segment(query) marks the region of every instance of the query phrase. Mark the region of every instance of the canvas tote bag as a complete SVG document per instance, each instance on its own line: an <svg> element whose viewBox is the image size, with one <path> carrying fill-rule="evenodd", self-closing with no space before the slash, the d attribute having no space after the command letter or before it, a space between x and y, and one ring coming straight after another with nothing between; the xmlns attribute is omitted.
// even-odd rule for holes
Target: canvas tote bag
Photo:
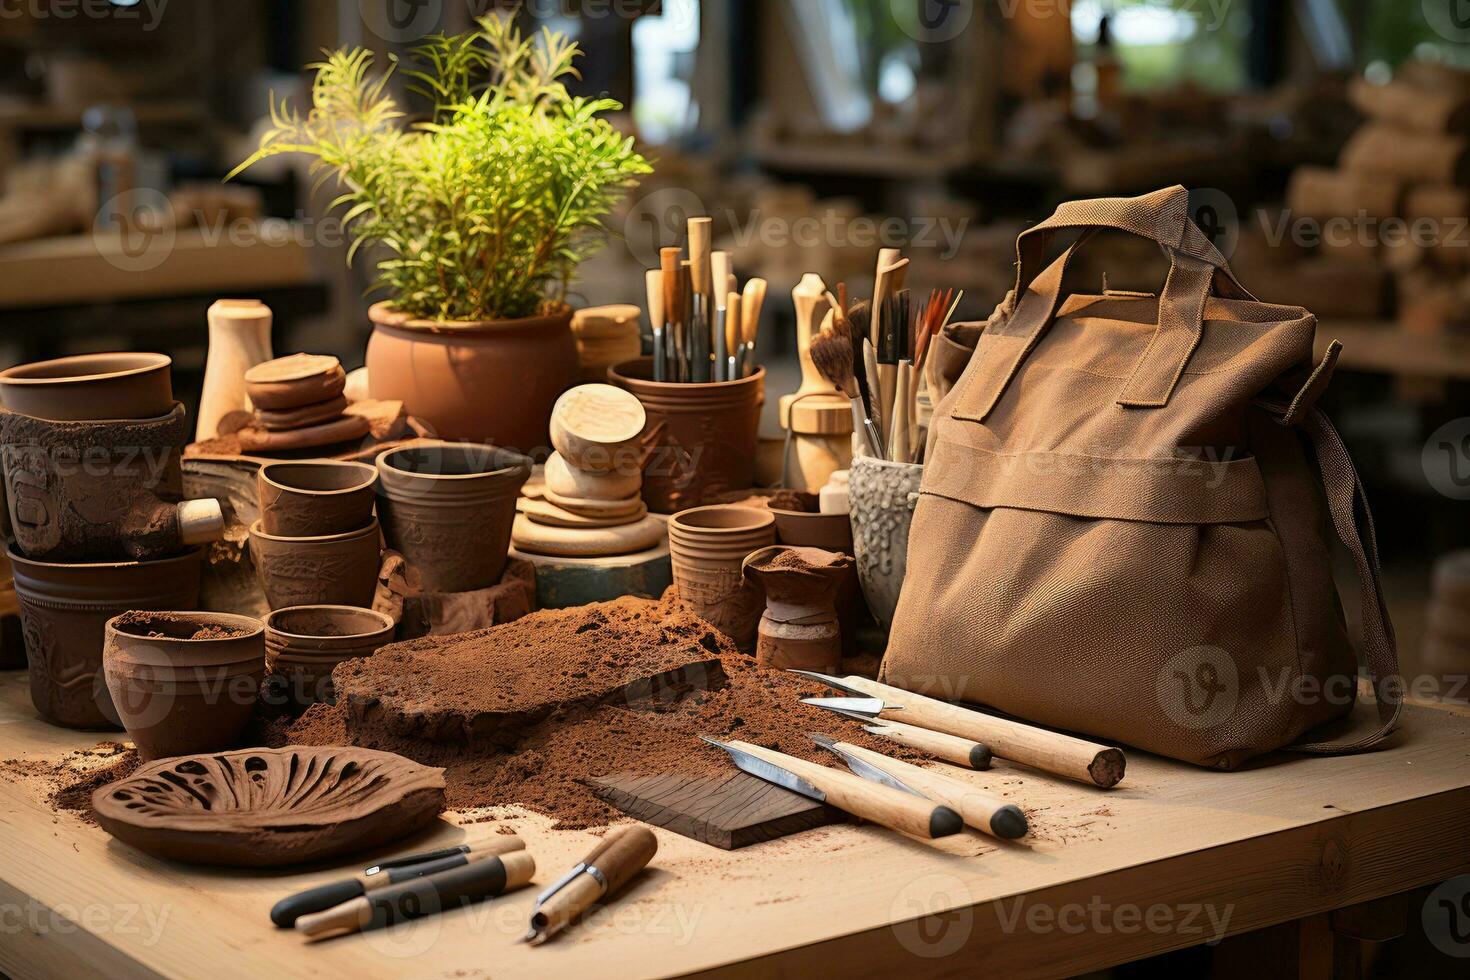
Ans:
<svg viewBox="0 0 1470 980"><path fill-rule="evenodd" d="M882 669L883 681L932 696L978 703L1023 718L1223 770L1275 748L1332 754L1368 748L1392 730L1402 701L1393 634L1381 593L1371 517L1345 446L1314 403L1329 378L1339 344L1313 365L1314 317L1302 308L1258 302L1236 281L1222 255L1189 218L1187 191L1174 187L1140 197L1069 202L1019 237L1017 285L982 328L964 324L944 337L930 366L937 402L910 538L907 573ZM1104 227L1155 240L1171 267L1160 294L1068 295L1062 284L1072 257ZM1354 558L1362 596L1361 652L1376 688L1377 716L1367 731L1349 727L1358 671L1330 569L1328 536L1334 531ZM1081 232L1074 243L1047 265L1051 237L1065 228Z"/></svg>

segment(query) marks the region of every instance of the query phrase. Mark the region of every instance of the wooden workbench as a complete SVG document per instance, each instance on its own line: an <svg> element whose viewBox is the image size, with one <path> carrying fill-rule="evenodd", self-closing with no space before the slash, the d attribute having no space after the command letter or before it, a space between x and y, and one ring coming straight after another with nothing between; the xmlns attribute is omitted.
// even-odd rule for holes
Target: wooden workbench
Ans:
<svg viewBox="0 0 1470 980"><path fill-rule="evenodd" d="M1004 767L970 776L1026 805L1036 834L1030 843L1000 846L977 835L924 844L874 827L836 826L727 853L661 831L656 866L605 912L539 949L518 943L535 889L396 929L333 940L311 947L267 922L269 905L287 893L340 874L350 864L293 874L205 870L155 861L45 803L41 782L9 773L0 779L0 941L0 969L13 976L379 977L644 976L701 973L772 976L1065 976L1390 895L1470 871L1470 716L1454 710L1415 706L1388 751L1345 758L1294 758L1232 774L1212 773L1134 753L1125 782L1113 791L1092 790ZM0 674L0 759L52 760L95 743L99 736L56 729L34 718L20 673ZM573 863L593 842L591 833L550 831L544 819L515 813L505 821L526 837L543 884ZM460 831L447 825L405 849L452 841Z"/></svg>

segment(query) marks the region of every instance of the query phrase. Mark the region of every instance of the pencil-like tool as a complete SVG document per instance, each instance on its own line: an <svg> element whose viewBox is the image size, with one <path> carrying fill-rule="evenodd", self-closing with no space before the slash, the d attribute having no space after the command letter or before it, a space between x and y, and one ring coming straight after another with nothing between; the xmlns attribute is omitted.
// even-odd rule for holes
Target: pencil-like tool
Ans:
<svg viewBox="0 0 1470 980"><path fill-rule="evenodd" d="M760 318L767 287L766 279L756 277L747 281L742 292L742 316L739 376L743 378L754 371L754 350L759 331Z"/></svg>
<svg viewBox="0 0 1470 980"><path fill-rule="evenodd" d="M524 941L534 945L543 943L559 932L595 903L614 896L652 860L657 850L657 838L646 827L634 826L610 831L586 857L538 896Z"/></svg>
<svg viewBox="0 0 1470 980"><path fill-rule="evenodd" d="M871 782L847 772L820 765L742 741L722 742L702 736L705 741L729 753L736 766L748 773L821 802L826 802L850 814L917 837L936 838L958 833L964 825L960 815L947 806L938 805L896 780L887 784Z"/></svg>
<svg viewBox="0 0 1470 980"><path fill-rule="evenodd" d="M809 351L813 363L822 377L850 400L854 430L865 434L870 452L877 458L883 458L881 437L874 422L868 415L855 377L851 337L851 324L833 302L831 329L824 329L812 338Z"/></svg>
<svg viewBox="0 0 1470 980"><path fill-rule="evenodd" d="M645 274L647 306L652 338L652 354L654 381L667 381L666 372L663 274L661 269L649 269Z"/></svg>
<svg viewBox="0 0 1470 980"><path fill-rule="evenodd" d="M870 698L830 697L826 698L803 698L802 702L864 723L864 730L956 765L977 770L990 769L993 754L988 745L968 739L891 720L874 718L882 710L882 701Z"/></svg>
<svg viewBox="0 0 1470 980"><path fill-rule="evenodd" d="M708 217L695 217L688 220L688 244L690 259L691 287L690 337L691 380L695 382L709 382L712 332L715 317L711 256L712 219Z"/></svg>
<svg viewBox="0 0 1470 980"><path fill-rule="evenodd" d="M728 282L731 276L731 260L728 251L719 250L711 252L711 281L712 301L715 313L712 325L713 381L726 381L727 354Z"/></svg>
<svg viewBox="0 0 1470 980"><path fill-rule="evenodd" d="M723 380L736 380L739 376L739 354L741 347L741 334L743 319L743 301L741 292L730 291L726 298L726 311L724 319L724 337Z"/></svg>
<svg viewBox="0 0 1470 980"><path fill-rule="evenodd" d="M468 863L446 870L413 878L357 897L324 911L299 917L295 923L296 930L313 941L335 936L380 928L457 907L524 886L534 876L535 862L528 852L522 850L501 854L472 854Z"/></svg>
<svg viewBox="0 0 1470 980"><path fill-rule="evenodd" d="M683 324L681 262L680 249L675 246L660 248L660 269L663 288L663 307L667 330L665 341L665 362L662 372L664 381L677 381L676 353L681 347L677 335Z"/></svg>
<svg viewBox="0 0 1470 980"><path fill-rule="evenodd" d="M983 832L1002 839L1017 839L1027 833L1028 825L1024 812L1017 806L953 777L891 758L880 753L818 734L811 734L815 743L839 756L856 775L891 786L892 780L959 813L965 824Z"/></svg>
<svg viewBox="0 0 1470 980"><path fill-rule="evenodd" d="M894 720L967 738L989 745L996 756L1103 788L1114 786L1123 778L1127 759L1119 749L930 698L855 675L840 678L811 671L792 671L860 699L870 699L871 717ZM849 706L855 713L866 714L864 708Z"/></svg>
<svg viewBox="0 0 1470 980"><path fill-rule="evenodd" d="M524 839L513 835L497 835L485 841L394 859L369 868L360 874L296 893L278 901L269 912L272 922L279 927L292 927L299 917L326 910L365 894L424 875L448 870L469 863L473 855L499 855L525 849Z"/></svg>

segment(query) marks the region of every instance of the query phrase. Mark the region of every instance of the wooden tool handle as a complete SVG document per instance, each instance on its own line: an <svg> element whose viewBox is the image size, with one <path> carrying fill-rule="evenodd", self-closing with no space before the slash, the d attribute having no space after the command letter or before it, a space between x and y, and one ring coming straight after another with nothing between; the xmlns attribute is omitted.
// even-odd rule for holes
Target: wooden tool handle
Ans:
<svg viewBox="0 0 1470 980"><path fill-rule="evenodd" d="M694 292L708 297L712 294L711 245L712 237L712 219L708 217L695 217L688 220L688 242L693 288Z"/></svg>
<svg viewBox="0 0 1470 980"><path fill-rule="evenodd" d="M641 826L630 826L609 832L599 846L583 860L586 865L595 867L603 875L606 885L603 894L610 896L616 894L630 879L647 866L657 852L658 846L657 838L648 828Z"/></svg>
<svg viewBox="0 0 1470 980"><path fill-rule="evenodd" d="M956 778L847 743L839 743L834 747L864 760L892 775L911 788L959 813L965 824L988 834L1004 839L1015 839L1027 832L1027 819L1019 807Z"/></svg>
<svg viewBox="0 0 1470 980"><path fill-rule="evenodd" d="M957 735L988 744L997 756L1104 788L1116 785L1123 777L1126 760L1121 750L950 704L851 674L843 679L845 684L881 699L895 711L885 711L881 717Z"/></svg>
<svg viewBox="0 0 1470 980"><path fill-rule="evenodd" d="M936 805L931 801L860 777L844 771L821 765L748 743L736 741L733 746L787 770L811 783L824 793L828 803L846 812L904 833L923 838L936 838L957 833L964 826L961 817L946 806Z"/></svg>
<svg viewBox="0 0 1470 980"><path fill-rule="evenodd" d="M660 269L650 269L645 272L645 280L648 316L651 328L655 331L661 330L665 324L664 315L665 292L663 274Z"/></svg>
<svg viewBox="0 0 1470 980"><path fill-rule="evenodd" d="M762 278L753 278L747 281L742 292L742 339L744 343L753 345L757 337L761 312L767 288L767 282Z"/></svg>
<svg viewBox="0 0 1470 980"><path fill-rule="evenodd" d="M711 252L711 291L715 298L715 306L725 306L727 295L730 290L728 283L731 276L731 257L729 251L717 250Z"/></svg>
<svg viewBox="0 0 1470 980"><path fill-rule="evenodd" d="M728 292L725 302L726 308L725 328L726 334L726 350L728 354L733 354L738 348L741 342L742 302L742 297L739 292Z"/></svg>
<svg viewBox="0 0 1470 980"><path fill-rule="evenodd" d="M884 720L879 723L882 727L873 733L954 764L977 770L985 770L991 766L992 750L985 744L957 736L901 723Z"/></svg>
<svg viewBox="0 0 1470 980"><path fill-rule="evenodd" d="M682 322L681 283L681 258L680 249L676 247L660 248L660 268L663 287L663 308L666 322Z"/></svg>

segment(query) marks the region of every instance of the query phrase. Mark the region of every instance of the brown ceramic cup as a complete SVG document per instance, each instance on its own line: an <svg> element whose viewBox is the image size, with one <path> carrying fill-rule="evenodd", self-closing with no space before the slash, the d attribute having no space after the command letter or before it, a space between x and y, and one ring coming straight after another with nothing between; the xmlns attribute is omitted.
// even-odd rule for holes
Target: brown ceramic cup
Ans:
<svg viewBox="0 0 1470 980"><path fill-rule="evenodd" d="M370 606L374 597L380 565L381 545L378 521L374 517L364 528L343 534L293 537L268 534L258 519L250 528L250 551L258 579L271 609L316 604Z"/></svg>
<svg viewBox="0 0 1470 980"><path fill-rule="evenodd" d="M289 537L306 537L349 533L366 527L372 518L377 470L369 464L345 461L320 460L315 461L267 463L256 474L262 528L267 534Z"/></svg>
<svg viewBox="0 0 1470 980"><path fill-rule="evenodd" d="M774 517L767 509L730 505L710 505L679 512L669 519L669 538L673 578L681 597L696 613L728 635L742 650L752 648L763 605L762 596L743 578L742 563L751 552L776 543Z"/></svg>
<svg viewBox="0 0 1470 980"><path fill-rule="evenodd" d="M25 364L0 371L0 402L6 410L52 421L151 419L168 414L174 403L171 384L171 357L156 353L94 353Z"/></svg>
<svg viewBox="0 0 1470 980"><path fill-rule="evenodd" d="M301 705L332 699L331 672L336 665L347 660L371 656L379 647L393 641L395 621L386 614L367 608L335 605L309 605L278 609L267 615L265 641L267 670L282 678L287 695L293 703Z"/></svg>
<svg viewBox="0 0 1470 980"><path fill-rule="evenodd" d="M252 617L210 612L129 612L110 618L105 627L103 666L107 686L123 725L144 760L234 748L253 711L265 671L264 624Z"/></svg>

